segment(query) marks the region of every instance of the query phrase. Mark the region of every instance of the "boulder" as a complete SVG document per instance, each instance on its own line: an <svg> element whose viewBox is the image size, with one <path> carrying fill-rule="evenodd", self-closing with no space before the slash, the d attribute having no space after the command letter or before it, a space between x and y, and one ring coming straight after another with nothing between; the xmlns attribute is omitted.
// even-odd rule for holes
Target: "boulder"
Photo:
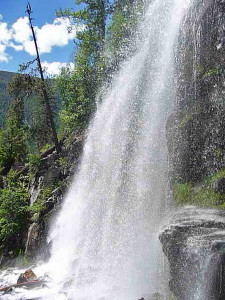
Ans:
<svg viewBox="0 0 225 300"><path fill-rule="evenodd" d="M188 299L221 300L225 300L225 211L209 209L199 209L192 207L187 207L174 214L166 227L164 227L159 237L162 244L163 251L168 258L170 269L170 280L169 285L172 292L176 299L181 300Z"/></svg>
<svg viewBox="0 0 225 300"><path fill-rule="evenodd" d="M17 281L17 284L21 284L26 282L30 282L37 281L38 279L37 277L31 269L29 269L24 272L25 273L20 274L20 275Z"/></svg>

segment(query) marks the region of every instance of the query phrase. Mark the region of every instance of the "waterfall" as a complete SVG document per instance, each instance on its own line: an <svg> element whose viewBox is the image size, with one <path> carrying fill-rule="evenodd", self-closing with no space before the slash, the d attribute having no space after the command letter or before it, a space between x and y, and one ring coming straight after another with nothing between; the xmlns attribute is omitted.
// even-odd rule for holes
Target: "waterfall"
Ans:
<svg viewBox="0 0 225 300"><path fill-rule="evenodd" d="M49 233L49 240L52 244L51 257L47 265L41 266L42 270L50 272L53 290L43 288L39 293L24 291L26 298L44 299L97 300L136 300L143 297L147 300L151 300L151 294L158 292L163 293L161 286L162 277L161 250L158 239L158 232L164 215L170 204L169 190L167 182L168 168L166 133L166 123L172 111L176 93L175 82L175 55L178 44L178 37L182 20L189 6L195 0L150 0L144 16L137 29L137 50L134 55L122 63L112 82L89 127L81 163L70 189L65 199L60 212L56 218ZM10 295L4 294L3 299L18 300L25 299L16 294Z"/></svg>
<svg viewBox="0 0 225 300"><path fill-rule="evenodd" d="M139 43L138 50L133 57L122 64L119 71L115 76L111 87L97 112L90 126L79 171L66 198L61 211L54 224L48 238L52 241L52 251L49 266L56 285L63 287L70 299L96 299L125 300L137 299L146 294L155 293L159 289L158 262L159 251L157 234L163 213L168 203L167 196L167 149L165 135L165 127L168 116L173 111L174 93L174 53L181 20L191 0L155 0L150 2L143 21L139 27Z"/></svg>

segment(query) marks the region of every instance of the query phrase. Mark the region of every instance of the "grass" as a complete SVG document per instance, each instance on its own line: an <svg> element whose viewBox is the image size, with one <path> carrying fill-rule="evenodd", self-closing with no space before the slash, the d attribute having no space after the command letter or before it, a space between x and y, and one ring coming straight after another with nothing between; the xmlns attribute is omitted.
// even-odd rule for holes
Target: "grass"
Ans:
<svg viewBox="0 0 225 300"><path fill-rule="evenodd" d="M225 169L223 169L218 172L212 175L207 177L197 186L196 186L189 182L187 183L176 183L173 185L174 199L176 205L194 205L204 207L210 207L225 208L225 194L214 192L213 185L215 181L221 178L225 178Z"/></svg>

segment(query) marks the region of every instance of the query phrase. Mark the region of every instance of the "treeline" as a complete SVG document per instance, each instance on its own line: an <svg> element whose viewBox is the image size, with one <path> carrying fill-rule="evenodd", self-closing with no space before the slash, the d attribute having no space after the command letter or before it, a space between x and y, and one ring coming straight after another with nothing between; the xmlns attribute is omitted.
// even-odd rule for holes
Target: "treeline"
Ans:
<svg viewBox="0 0 225 300"><path fill-rule="evenodd" d="M110 85L112 75L118 68L120 63L136 50L136 45L132 42L138 20L142 16L145 4L144 0L117 0L113 1L105 0L76 0L74 9L58 10L58 17L69 18L79 28L75 42L76 48L74 59L74 71L64 68L59 77L46 81L48 94L54 114L54 120L56 124L59 140L64 140L72 134L85 130L92 116L96 109L97 103L104 95L104 86ZM28 190L29 178L15 179L15 173L27 163L34 166L40 158L40 153L53 145L49 121L43 98L41 85L42 83L35 73L27 74L22 73L14 76L8 87L9 92L13 100L9 108L4 128L0 132L0 176L1 180L0 199L0 250L6 247L10 250L20 252L23 232L27 229L32 212L29 207ZM22 66L23 71L31 65Z"/></svg>

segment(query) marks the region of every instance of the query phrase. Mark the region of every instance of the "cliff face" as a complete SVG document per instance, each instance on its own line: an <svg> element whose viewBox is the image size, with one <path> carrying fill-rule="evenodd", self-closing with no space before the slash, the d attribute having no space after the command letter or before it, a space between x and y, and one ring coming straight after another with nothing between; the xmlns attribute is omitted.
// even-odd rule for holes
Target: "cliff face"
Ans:
<svg viewBox="0 0 225 300"><path fill-rule="evenodd" d="M177 85L176 112L170 118L167 125L168 145L170 154L171 172L172 181L180 181L185 182L190 181L195 182L199 181L205 176L216 172L225 166L225 132L224 128L225 120L225 88L224 84L225 72L225 31L224 27L225 19L225 0L202 0L197 1L186 17L181 29L179 41L181 47L177 57Z"/></svg>

